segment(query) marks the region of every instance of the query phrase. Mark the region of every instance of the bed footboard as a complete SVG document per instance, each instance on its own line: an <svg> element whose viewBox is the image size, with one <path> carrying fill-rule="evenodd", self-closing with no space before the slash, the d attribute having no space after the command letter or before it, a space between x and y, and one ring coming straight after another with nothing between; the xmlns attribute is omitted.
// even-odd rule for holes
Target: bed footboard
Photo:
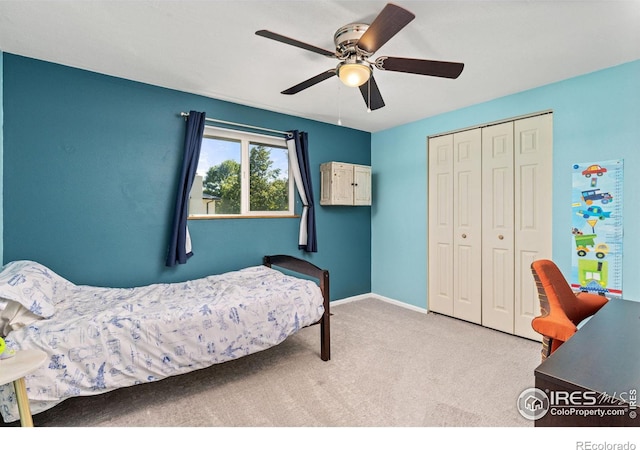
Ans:
<svg viewBox="0 0 640 450"><path fill-rule="evenodd" d="M330 360L330 315L329 274L328 270L322 269L307 261L292 256L284 255L271 255L263 257L263 265L270 267L275 266L312 277L318 282L323 297L324 311L322 318L317 323L321 328L321 358L324 362Z"/></svg>

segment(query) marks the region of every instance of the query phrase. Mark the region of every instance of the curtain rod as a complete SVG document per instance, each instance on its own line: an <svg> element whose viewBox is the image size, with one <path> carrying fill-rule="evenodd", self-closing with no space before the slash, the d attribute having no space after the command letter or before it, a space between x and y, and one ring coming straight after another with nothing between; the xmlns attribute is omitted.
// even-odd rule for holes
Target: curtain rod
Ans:
<svg viewBox="0 0 640 450"><path fill-rule="evenodd" d="M205 118L205 121L218 123L227 125L259 130L273 133L282 134L288 137L292 137L294 135L289 132L271 129L259 127L238 123L209 118ZM185 117L185 118L189 116L189 113L181 112L179 116Z"/></svg>

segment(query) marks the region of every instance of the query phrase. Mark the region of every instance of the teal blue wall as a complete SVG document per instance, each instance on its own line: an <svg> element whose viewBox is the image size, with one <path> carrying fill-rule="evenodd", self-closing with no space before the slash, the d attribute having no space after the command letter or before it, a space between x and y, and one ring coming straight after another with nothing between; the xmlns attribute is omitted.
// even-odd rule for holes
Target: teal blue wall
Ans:
<svg viewBox="0 0 640 450"><path fill-rule="evenodd" d="M625 205L639 203L633 176L639 169L640 120L640 61L633 62L372 134L79 70L4 53L0 63L0 99L5 113L0 138L4 207L0 209L5 238L0 242L1 260L36 259L78 283L130 286L160 281L175 281L256 264L264 253L287 253L302 256L332 271L332 299L373 292L423 308L427 306L427 175L426 142L430 135L545 110L554 110L553 257L567 274L571 259L571 245L561 238L570 227L571 163L593 160L623 158L625 162ZM189 109L203 110L211 117L277 129L298 128L309 132L319 236L319 253L309 256L297 249L298 219L251 219L189 221L196 255L185 265L170 269L163 266L185 123L176 114ZM319 207L319 163L332 160L373 165L374 201L373 207ZM626 206L624 213L625 221L623 289L625 296L640 298L634 270L638 265L638 239L633 231L639 210Z"/></svg>
<svg viewBox="0 0 640 450"><path fill-rule="evenodd" d="M553 200L553 258L566 275L570 273L572 251L569 231L571 226L571 163L624 158L624 221L623 296L640 300L640 285L637 281L637 269L640 265L640 236L635 230L640 219L640 197L637 178L640 168L640 60L469 107L377 133L372 134L372 170L375 175L375 203L372 207L372 292L423 308L427 307L427 144L427 136L545 110L554 110Z"/></svg>
<svg viewBox="0 0 640 450"><path fill-rule="evenodd" d="M115 286L132 286L155 282L176 281L258 264L264 254L285 253L300 256L330 270L332 300L370 292L370 207L333 208L319 206L319 164L332 160L370 164L371 137L369 133L289 116L4 53L4 88L4 262L19 259L31 259L41 262L76 283ZM299 219L242 219L189 221L195 255L186 264L175 268L166 268L164 264L181 157L185 122L177 114L191 109L206 112L209 117L274 129L300 129L308 132L318 231L318 254L306 254L297 249Z"/></svg>

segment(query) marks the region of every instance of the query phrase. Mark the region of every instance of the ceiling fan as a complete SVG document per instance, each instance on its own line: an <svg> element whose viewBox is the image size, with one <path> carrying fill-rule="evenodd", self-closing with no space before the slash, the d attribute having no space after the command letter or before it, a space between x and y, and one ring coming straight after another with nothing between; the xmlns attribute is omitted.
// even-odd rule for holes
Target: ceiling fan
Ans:
<svg viewBox="0 0 640 450"><path fill-rule="evenodd" d="M337 75L344 84L353 87L359 87L368 109L375 110L386 106L373 76L373 69L417 74L455 79L460 75L464 67L464 63L384 56L380 56L373 61L368 59L381 47L410 22L415 18L414 14L396 5L388 3L371 24L361 23L350 23L338 29L334 35L335 51L330 51L266 30L259 30L255 34L316 53L331 58L335 58L340 61L335 68L330 69L281 92L283 94L292 95Z"/></svg>

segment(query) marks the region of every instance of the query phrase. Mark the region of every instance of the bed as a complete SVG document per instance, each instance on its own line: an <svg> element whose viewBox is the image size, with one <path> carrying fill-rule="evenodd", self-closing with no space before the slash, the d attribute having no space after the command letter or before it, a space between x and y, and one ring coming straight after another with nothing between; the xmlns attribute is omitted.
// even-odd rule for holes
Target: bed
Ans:
<svg viewBox="0 0 640 450"><path fill-rule="evenodd" d="M156 284L131 288L109 288L74 284L42 265L32 261L13 261L0 270L0 334L5 335L7 348L15 350L39 349L47 353L47 362L25 378L31 411L34 415L51 408L70 397L95 395L123 387L155 381L228 361L275 346L302 328L316 324L320 325L320 358L325 361L330 360L329 295L329 273L304 260L285 255L264 256L261 265L184 282ZM0 413L5 422L17 421L19 417L13 384L0 385Z"/></svg>

